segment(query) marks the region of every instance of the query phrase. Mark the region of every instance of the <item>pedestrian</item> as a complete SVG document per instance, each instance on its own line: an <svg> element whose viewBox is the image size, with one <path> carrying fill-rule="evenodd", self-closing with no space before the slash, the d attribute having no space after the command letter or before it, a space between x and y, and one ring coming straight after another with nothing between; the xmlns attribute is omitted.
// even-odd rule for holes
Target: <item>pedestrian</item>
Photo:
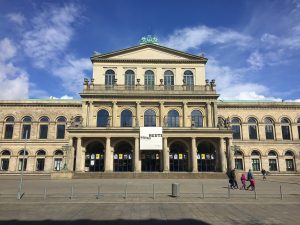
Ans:
<svg viewBox="0 0 300 225"><path fill-rule="evenodd" d="M230 188L233 189L234 186L232 176L231 170L230 172L228 169L227 174L229 181Z"/></svg>
<svg viewBox="0 0 300 225"><path fill-rule="evenodd" d="M250 181L251 191L254 191L255 189L255 187L256 183L254 178L253 177Z"/></svg>
<svg viewBox="0 0 300 225"><path fill-rule="evenodd" d="M266 180L266 176L267 174L266 170L262 169L261 172L263 176L263 180Z"/></svg>
<svg viewBox="0 0 300 225"><path fill-rule="evenodd" d="M232 170L231 171L231 178L233 182L233 188L238 188L238 184L236 178L236 170L234 169Z"/></svg>
<svg viewBox="0 0 300 225"><path fill-rule="evenodd" d="M248 191L249 187L251 187L251 181L253 179L254 179L252 174L252 170L250 168L247 174L247 181L249 181L250 183L248 187L247 188Z"/></svg>
<svg viewBox="0 0 300 225"><path fill-rule="evenodd" d="M243 173L241 177L241 181L242 185L241 190L246 190L246 175Z"/></svg>

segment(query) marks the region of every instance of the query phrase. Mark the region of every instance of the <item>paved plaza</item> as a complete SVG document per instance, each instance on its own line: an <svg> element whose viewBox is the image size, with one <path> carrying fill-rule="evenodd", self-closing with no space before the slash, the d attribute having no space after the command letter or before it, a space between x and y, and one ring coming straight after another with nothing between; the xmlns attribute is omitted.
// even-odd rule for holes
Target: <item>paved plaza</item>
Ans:
<svg viewBox="0 0 300 225"><path fill-rule="evenodd" d="M232 190L228 191L226 179L179 179L175 180L165 179L94 179L52 180L45 178L24 178L24 194L21 200L16 199L19 181L18 177L1 177L0 179L0 224L48 224L137 224L272 224L299 224L300 218L300 176L274 176L268 177L267 181L263 181L258 176L256 191ZM180 183L180 193L178 197L172 197L172 183Z"/></svg>

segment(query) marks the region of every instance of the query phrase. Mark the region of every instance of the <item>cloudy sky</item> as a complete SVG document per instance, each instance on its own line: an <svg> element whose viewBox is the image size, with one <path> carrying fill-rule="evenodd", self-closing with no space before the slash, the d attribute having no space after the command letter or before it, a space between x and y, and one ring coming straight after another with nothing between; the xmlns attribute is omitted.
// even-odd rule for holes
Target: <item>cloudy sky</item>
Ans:
<svg viewBox="0 0 300 225"><path fill-rule="evenodd" d="M207 69L207 78L216 79L218 91L221 95L220 99L239 100L253 100L300 101L300 1L296 0L235 0L224 1L158 0L101 0L70 1L16 0L0 0L0 99L65 98L79 98L78 94L82 89L83 77L91 77L91 63L89 58L95 51L103 53L137 45L141 37L150 34L155 35L162 45L195 54L203 54L208 58Z"/></svg>

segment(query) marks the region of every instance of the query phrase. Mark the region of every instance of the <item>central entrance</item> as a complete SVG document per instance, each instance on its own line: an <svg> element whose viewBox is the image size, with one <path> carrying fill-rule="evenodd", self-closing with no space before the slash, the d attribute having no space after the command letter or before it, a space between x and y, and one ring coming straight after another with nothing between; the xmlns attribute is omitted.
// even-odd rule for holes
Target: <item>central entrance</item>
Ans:
<svg viewBox="0 0 300 225"><path fill-rule="evenodd" d="M216 170L216 150L212 143L206 141L199 144L197 150L197 151L198 171L209 172L215 172Z"/></svg>
<svg viewBox="0 0 300 225"><path fill-rule="evenodd" d="M179 172L187 172L188 170L188 152L184 144L179 142L174 142L170 147L170 152L169 156L170 160L170 171Z"/></svg>
<svg viewBox="0 0 300 225"><path fill-rule="evenodd" d="M160 155L159 151L142 151L141 155L142 167L142 171L152 172L159 171L160 171Z"/></svg>
<svg viewBox="0 0 300 225"><path fill-rule="evenodd" d="M104 171L104 146L99 142L93 142L89 144L88 144L86 148L85 161L85 169L86 171L95 172Z"/></svg>
<svg viewBox="0 0 300 225"><path fill-rule="evenodd" d="M114 171L117 172L125 172L132 171L132 147L129 143L125 142L121 142L117 144L114 149Z"/></svg>

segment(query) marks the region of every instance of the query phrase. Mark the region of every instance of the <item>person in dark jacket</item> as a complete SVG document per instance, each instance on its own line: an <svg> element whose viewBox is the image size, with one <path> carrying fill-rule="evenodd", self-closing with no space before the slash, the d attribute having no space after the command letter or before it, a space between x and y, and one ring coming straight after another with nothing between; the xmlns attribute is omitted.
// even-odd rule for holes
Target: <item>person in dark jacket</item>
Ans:
<svg viewBox="0 0 300 225"><path fill-rule="evenodd" d="M247 191L250 187L253 188L252 185L254 183L251 183L251 179L252 180L254 180L253 176L252 171L250 168L247 174L247 181L249 181L250 183L248 187L247 186Z"/></svg>

